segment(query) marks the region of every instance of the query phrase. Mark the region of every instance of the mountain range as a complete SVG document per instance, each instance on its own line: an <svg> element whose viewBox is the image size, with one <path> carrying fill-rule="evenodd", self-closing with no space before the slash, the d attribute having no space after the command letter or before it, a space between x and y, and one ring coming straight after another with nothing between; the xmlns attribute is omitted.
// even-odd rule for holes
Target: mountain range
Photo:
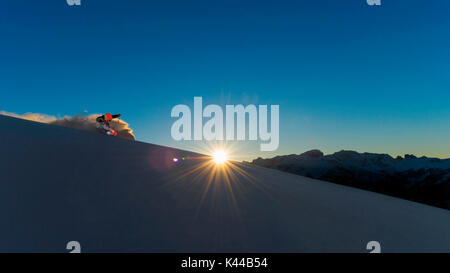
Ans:
<svg viewBox="0 0 450 273"><path fill-rule="evenodd" d="M312 178L386 194L443 208L450 209L450 159L445 159L422 157L418 157L408 154L403 157L399 156L395 158L387 154L365 153L359 153L355 151L342 151L327 155L319 150L313 150L300 154L293 154L266 159L258 158L252 161L250 164L271 168Z"/></svg>

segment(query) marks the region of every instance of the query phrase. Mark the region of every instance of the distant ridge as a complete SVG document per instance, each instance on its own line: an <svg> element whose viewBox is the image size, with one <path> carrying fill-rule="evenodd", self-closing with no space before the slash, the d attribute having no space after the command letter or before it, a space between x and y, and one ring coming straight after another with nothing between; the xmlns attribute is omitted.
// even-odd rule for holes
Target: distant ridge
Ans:
<svg viewBox="0 0 450 273"><path fill-rule="evenodd" d="M251 162L255 165L276 169L308 177L387 194L394 196L443 208L450 209L450 159L444 159L421 157L410 155L394 158L387 154L361 153L353 151L342 151L329 155L324 155L320 150L312 150L302 154L281 156L268 159L257 158Z"/></svg>

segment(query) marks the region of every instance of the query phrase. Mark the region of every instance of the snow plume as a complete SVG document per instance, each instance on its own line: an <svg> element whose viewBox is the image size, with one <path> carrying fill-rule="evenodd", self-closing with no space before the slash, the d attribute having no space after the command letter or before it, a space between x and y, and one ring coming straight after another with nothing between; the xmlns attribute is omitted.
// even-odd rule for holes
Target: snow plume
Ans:
<svg viewBox="0 0 450 273"><path fill-rule="evenodd" d="M62 118L58 118L49 115L37 113L26 113L22 115L3 111L0 111L0 114L28 120L33 121L44 123L57 125L82 130L95 132L99 132L95 125L96 125L96 118L102 114L92 114L90 115L80 114L70 117L71 116L66 116ZM132 134L133 130L130 128L128 123L120 119L115 119L110 122L110 126L118 132L117 136L126 139L135 140L135 136Z"/></svg>
<svg viewBox="0 0 450 273"><path fill-rule="evenodd" d="M38 122L45 123L50 123L56 120L58 119L56 117L44 114L36 113L26 113L21 115L19 114L4 111L0 111L0 115L4 115L22 119Z"/></svg>

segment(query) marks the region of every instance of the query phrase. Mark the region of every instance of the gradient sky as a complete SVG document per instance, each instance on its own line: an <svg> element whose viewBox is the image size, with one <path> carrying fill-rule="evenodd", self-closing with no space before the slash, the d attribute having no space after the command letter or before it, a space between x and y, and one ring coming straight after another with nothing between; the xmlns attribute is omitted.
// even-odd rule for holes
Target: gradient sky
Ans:
<svg viewBox="0 0 450 273"><path fill-rule="evenodd" d="M193 150L203 150L205 143L172 141L169 130L175 119L170 117L171 107L181 103L193 106L193 96L202 96L205 104L280 104L280 146L276 152L260 152L258 143L240 142L234 159L245 159L303 152L315 148L330 153L345 149L395 155L408 153L440 157L450 157L450 0L382 0L382 6L368 6L364 0L253 1L119 0L83 0L80 7L68 7L65 0L37 1L6 0L1 2L0 17L0 110L17 113L34 112L57 116L72 115L86 111L90 113L121 113L133 129L138 140Z"/></svg>

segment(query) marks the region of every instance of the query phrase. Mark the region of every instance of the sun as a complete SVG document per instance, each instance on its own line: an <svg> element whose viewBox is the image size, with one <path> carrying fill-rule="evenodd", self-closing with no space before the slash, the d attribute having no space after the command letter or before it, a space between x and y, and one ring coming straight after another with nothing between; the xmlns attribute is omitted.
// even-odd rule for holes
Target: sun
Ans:
<svg viewBox="0 0 450 273"><path fill-rule="evenodd" d="M225 163L226 159L227 161L227 156L225 152L226 151L220 150L216 150L218 151L215 151L213 155L213 159L217 164L221 164Z"/></svg>

